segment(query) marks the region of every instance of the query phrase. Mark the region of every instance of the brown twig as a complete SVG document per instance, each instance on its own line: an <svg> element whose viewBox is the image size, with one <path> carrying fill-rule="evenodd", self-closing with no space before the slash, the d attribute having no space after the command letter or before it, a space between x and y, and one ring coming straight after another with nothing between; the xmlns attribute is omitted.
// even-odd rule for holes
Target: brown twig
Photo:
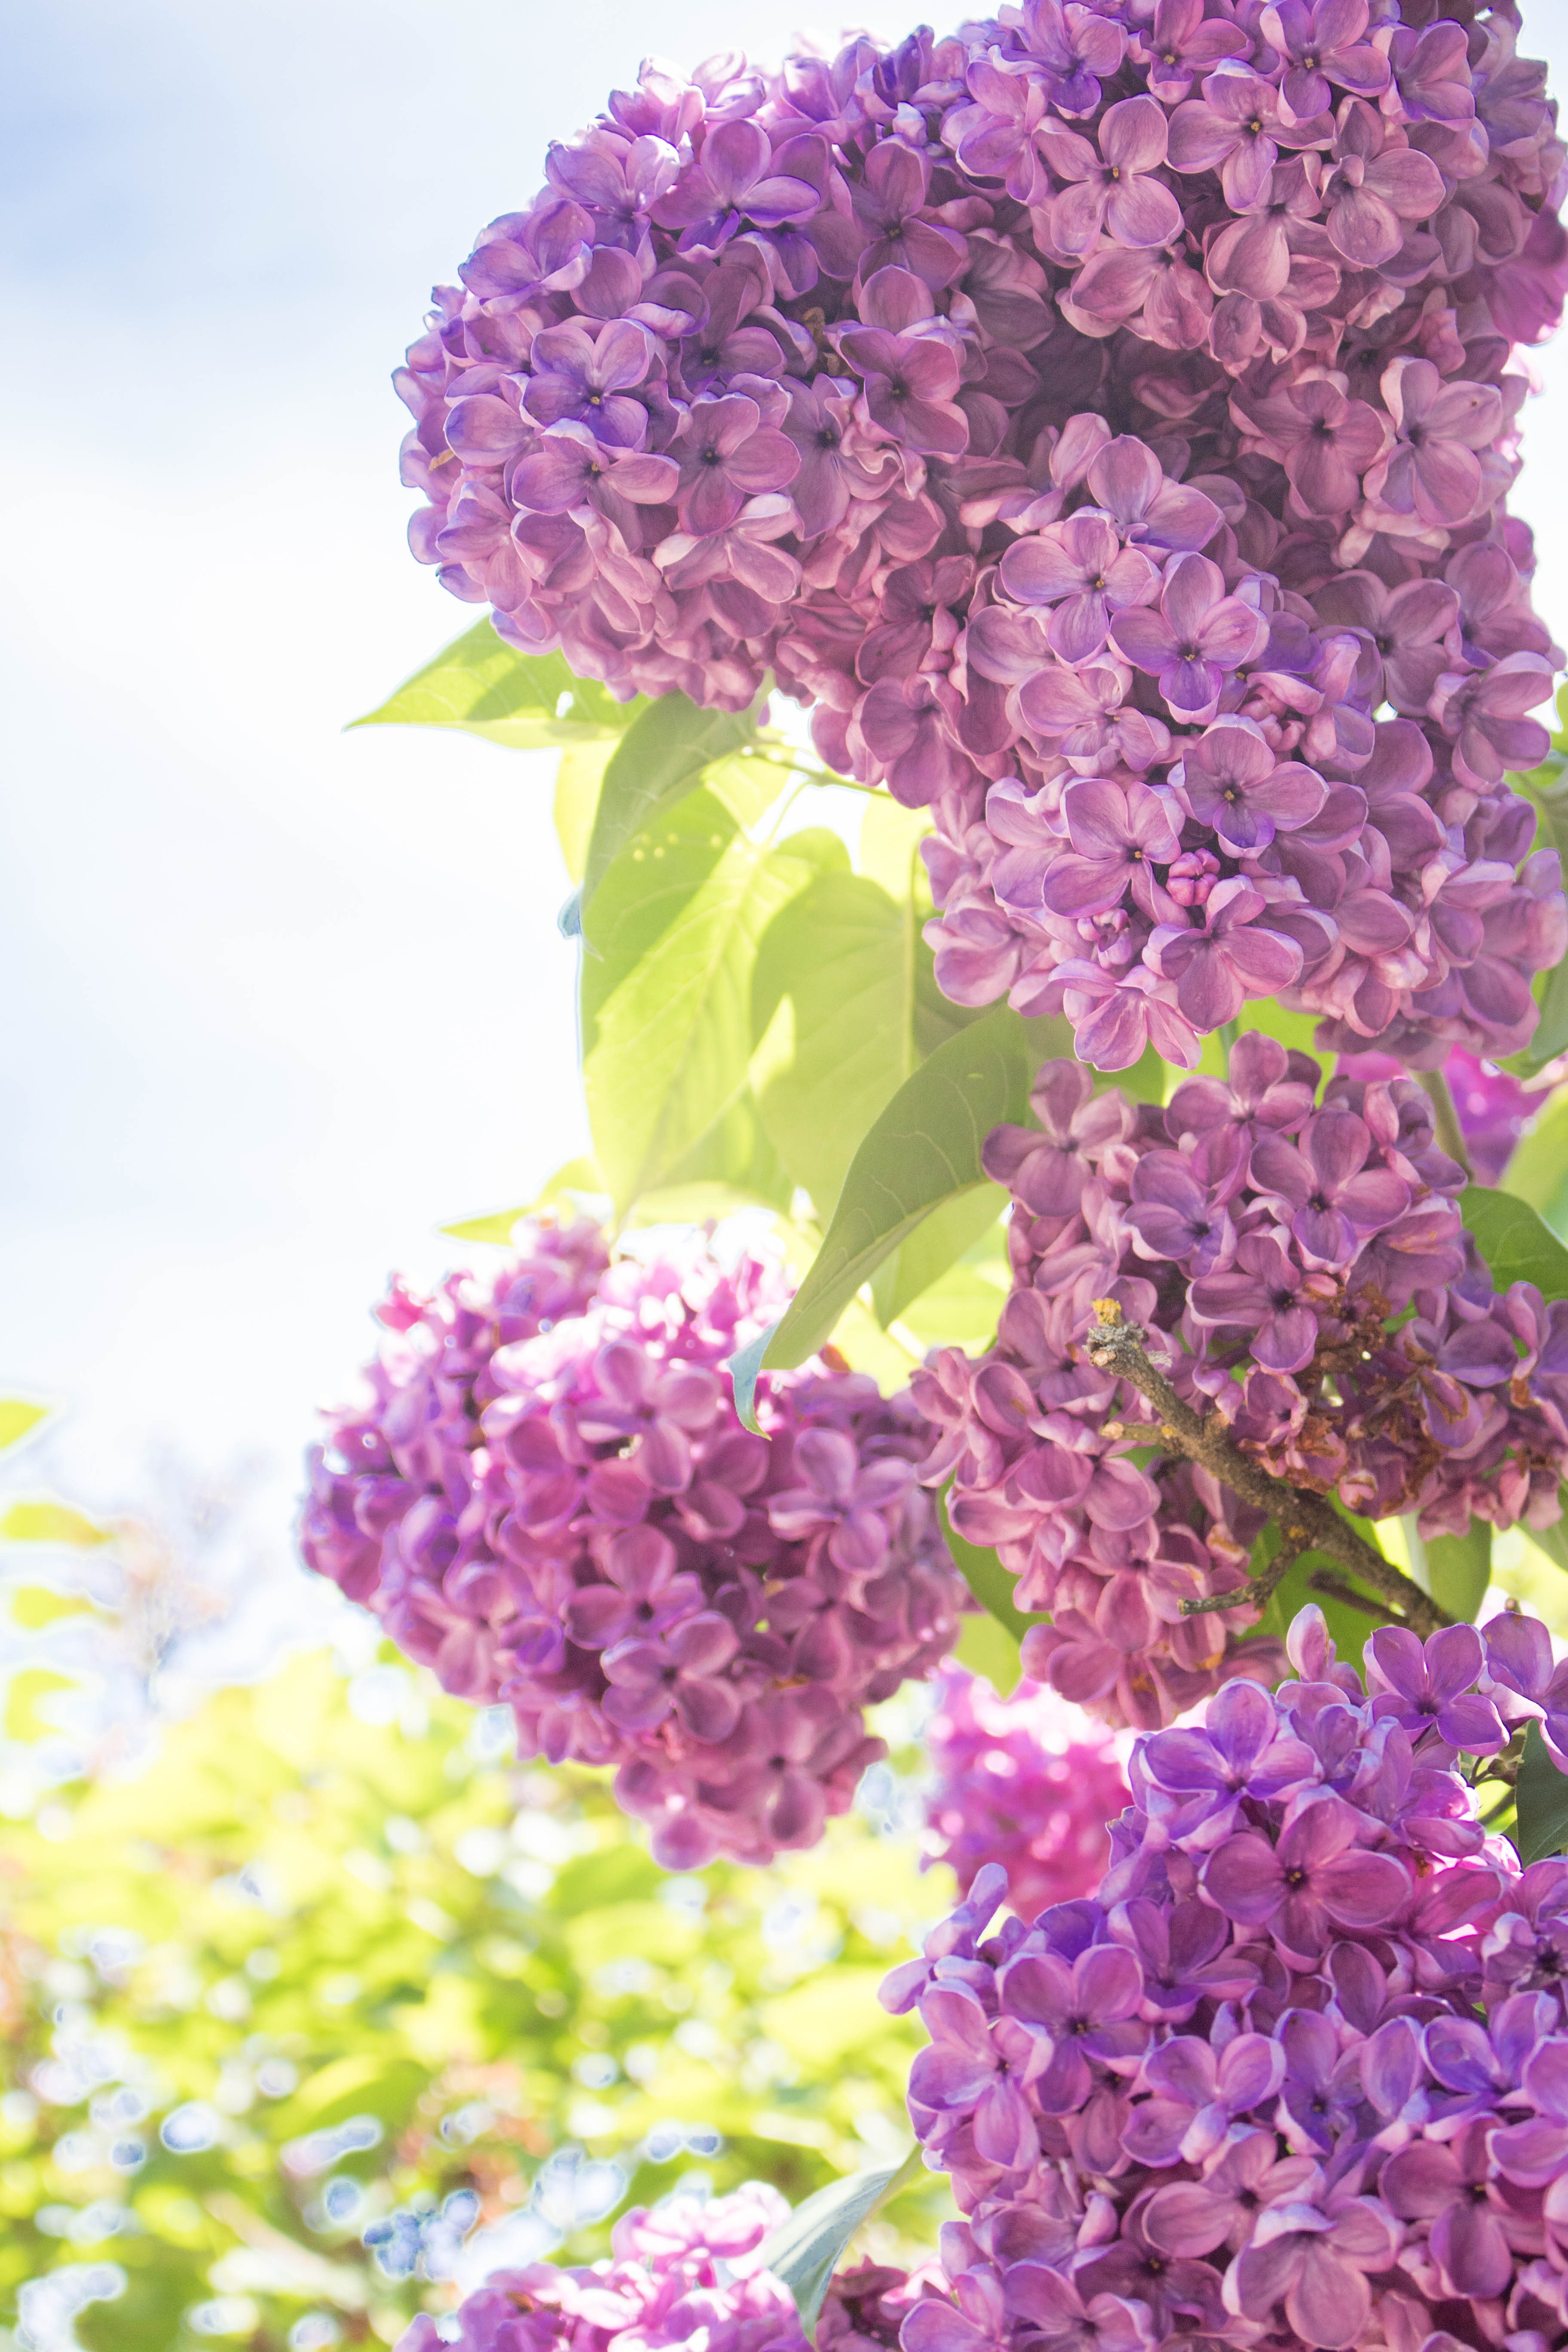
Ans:
<svg viewBox="0 0 1568 2352"><path fill-rule="evenodd" d="M1183 1603L1183 1615L1189 1616L1246 1607L1261 1612L1305 1547L1303 1530L1285 1528L1280 1548L1260 1575L1237 1589Z"/></svg>
<svg viewBox="0 0 1568 2352"><path fill-rule="evenodd" d="M1391 1622L1391 1612L1382 1605L1326 1570L1312 1570L1307 1580L1309 1589L1375 1620L1380 1623Z"/></svg>
<svg viewBox="0 0 1568 2352"><path fill-rule="evenodd" d="M1210 1471L1220 1482L1281 1525L1289 1545L1322 1553L1379 1592L1398 1618L1424 1637L1452 1621L1422 1589L1384 1558L1321 1496L1276 1478L1233 1443L1217 1416L1199 1416L1144 1352L1142 1328L1124 1321L1117 1301L1095 1301L1096 1323L1086 1339L1089 1360L1099 1368L1126 1380L1159 1414L1163 1436L1182 1454ZM1184 1603L1184 1614L1194 1613L1204 1604ZM1243 1605L1244 1594L1230 1599L1229 1606Z"/></svg>

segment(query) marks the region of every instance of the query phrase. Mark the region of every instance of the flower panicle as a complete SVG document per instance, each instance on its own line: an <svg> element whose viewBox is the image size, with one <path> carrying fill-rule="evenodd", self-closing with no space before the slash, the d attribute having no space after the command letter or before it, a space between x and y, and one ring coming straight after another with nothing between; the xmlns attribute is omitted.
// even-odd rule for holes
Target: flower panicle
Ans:
<svg viewBox="0 0 1568 2352"><path fill-rule="evenodd" d="M1507 512L1528 377L1515 355L1556 323L1568 283L1563 142L1510 5L1424 0L1033 0L951 35L793 52L772 72L731 54L686 75L653 60L592 126L552 148L540 195L489 224L396 379L413 416L403 471L426 501L412 523L413 552L522 652L553 652L621 698L681 689L703 705L743 709L768 677L809 709L816 747L834 771L931 811L936 973L950 998L1067 1016L1081 1059L1120 1069L1147 1050L1191 1068L1202 1038L1263 997L1318 1017L1321 1044L1433 1067L1456 1047L1497 1060L1524 1046L1537 1021L1530 981L1568 948L1561 873L1506 779L1548 750L1536 711L1563 657L1531 604L1531 535Z"/></svg>
<svg viewBox="0 0 1568 2352"><path fill-rule="evenodd" d="M772 1262L742 1255L727 1265L700 1234L645 1257L611 1258L596 1225L530 1221L516 1237L521 1255L490 1276L456 1276L428 1297L397 1285L382 1314L390 1332L356 1402L330 1417L327 1445L314 1454L300 1537L306 1562L376 1614L398 1646L460 1697L510 1706L522 1753L616 1767L618 1801L650 1828L655 1855L670 1869L698 1868L720 1853L753 1863L816 1842L827 1816L847 1811L862 1770L886 1751L867 1728L865 1709L933 1666L952 1644L963 1591L914 1469L929 1437L907 1394L884 1401L868 1377L821 1367L763 1381L761 1436L741 1427L724 1362L785 1304L787 1286Z"/></svg>
<svg viewBox="0 0 1568 2352"><path fill-rule="evenodd" d="M887 2007L918 2011L931 2038L911 2071L910 2111L931 2167L948 2173L964 2220L943 2234L942 2259L953 2299L904 2321L903 2352L1020 2352L1024 2346L1143 2352L1174 2342L1390 2352L1559 2352L1568 2335L1568 1857L1521 1865L1510 1843L1488 1832L1462 1764L1484 1765L1521 1721L1541 1724L1552 1760L1568 1771L1568 1673L1542 1624L1517 1615L1443 1629L1424 1643L1398 1626L1371 1635L1364 1679L1338 1659L1321 1611L1309 1606L1289 1628L1290 1677L1274 1693L1233 1678L1192 1723L1140 1737L1130 1759L1131 1805L1112 1828L1112 1861L1096 1895L991 1924L1007 1885L999 1866L980 1873L964 1904L883 1987Z"/></svg>

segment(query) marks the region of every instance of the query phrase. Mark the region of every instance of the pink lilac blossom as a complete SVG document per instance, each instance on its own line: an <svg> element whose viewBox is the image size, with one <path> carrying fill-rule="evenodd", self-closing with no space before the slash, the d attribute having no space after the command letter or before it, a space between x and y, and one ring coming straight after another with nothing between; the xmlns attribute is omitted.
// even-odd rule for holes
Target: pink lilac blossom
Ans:
<svg viewBox="0 0 1568 2352"><path fill-rule="evenodd" d="M1108 1297L1149 1331L1151 1352L1194 1409L1220 1416L1234 1442L1278 1477L1328 1494L1371 1520L1415 1513L1426 1537L1464 1533L1477 1516L1500 1528L1555 1522L1568 1456L1568 1307L1518 1282L1500 1297L1460 1219L1463 1171L1436 1147L1430 1099L1415 1079L1321 1078L1318 1065L1258 1032L1232 1047L1229 1081L1186 1079L1163 1108L1091 1090L1089 1072L1067 1061L1046 1064L1030 1097L1038 1127L996 1129L984 1145L984 1166L1014 1196L1007 1241L1014 1281L993 1348L976 1360L941 1349L914 1378L915 1401L938 1434L921 1476L945 1486L954 1530L996 1553L1017 1580L1017 1606L1053 1618L1025 1635L1025 1670L1109 1722L1149 1729L1170 1722L1236 1672L1273 1679L1278 1644L1240 1639L1254 1620L1246 1606L1184 1617L1181 1605L1242 1588L1263 1517L1181 1456L1132 1457L1140 1440L1106 1434L1108 1419L1142 1423L1148 1410L1131 1387L1091 1365L1085 1344L1095 1301Z"/></svg>
<svg viewBox="0 0 1568 2352"><path fill-rule="evenodd" d="M1186 1067L1235 1003L1273 995L1321 1020L1321 1043L1433 1066L1455 1045L1498 1058L1524 1045L1536 1021L1529 981L1568 948L1559 866L1504 778L1544 755L1538 709L1561 656L1531 606L1531 538L1506 511L1527 378L1510 354L1554 325L1568 285L1563 152L1540 68L1518 57L1514 7L1435 0L1030 0L948 36L795 51L773 72L730 53L685 74L655 59L585 131L550 150L545 189L485 230L396 378L413 416L404 478L428 500L412 524L413 551L524 652L555 651L621 698L681 688L703 704L743 708L768 678L805 706L828 765L930 809L938 979L955 1001L1069 1014L1081 1056L1113 1069L1153 1048ZM1099 889L1064 906L1049 880L1064 859L1107 867Z"/></svg>
<svg viewBox="0 0 1568 2352"><path fill-rule="evenodd" d="M763 1435L742 1429L723 1362L788 1301L779 1269L748 1255L727 1270L700 1234L648 1257L611 1259L595 1225L525 1226L521 1258L490 1278L459 1275L429 1297L397 1286L381 1314L390 1332L356 1402L330 1416L327 1447L315 1453L300 1538L306 1562L375 1612L399 1647L461 1697L511 1706L521 1752L617 1768L617 1800L652 1830L654 1853L668 1868L698 1868L719 1853L755 1863L817 1840L827 1816L847 1810L863 1769L887 1751L868 1731L863 1710L931 1667L952 1645L963 1593L914 1471L930 1436L907 1394L883 1401L870 1379L823 1365L768 1380L757 1407Z"/></svg>
<svg viewBox="0 0 1568 2352"><path fill-rule="evenodd" d="M1133 1801L1112 1830L1112 1861L1096 1895L988 1928L1006 1887L994 1867L882 1989L889 2010L917 2008L931 2039L912 2069L909 2107L930 2167L948 2173L963 2219L943 2231L942 2260L954 2301L904 2322L904 2352L1023 2352L1041 2345L1138 2352L1180 2344L1378 2352L1556 2352L1568 2342L1568 1857L1521 1866L1511 1844L1486 1829L1466 1767L1498 1751L1521 1713L1540 1718L1564 1676L1542 1625L1516 1616L1445 1629L1426 1643L1390 1626L1367 1643L1365 1682L1337 1658L1321 1612L1309 1607L1289 1628L1290 1678L1275 1694L1234 1679L1208 1702L1203 1723L1139 1738L1129 1762Z"/></svg>
<svg viewBox="0 0 1568 2352"><path fill-rule="evenodd" d="M1483 1185L1499 1186L1526 1129L1546 1108L1568 1074L1568 1062L1561 1058L1546 1066L1529 1083L1462 1049L1454 1050L1444 1066L1445 1077L1475 1177ZM1380 1081L1402 1075L1402 1066L1389 1055L1371 1054L1338 1057L1338 1075Z"/></svg>
<svg viewBox="0 0 1568 2352"><path fill-rule="evenodd" d="M980 1869L999 1863L1008 1871L1008 1900L1022 1917L1033 1918L1044 1906L1089 1894L1100 1882L1110 1854L1109 1825L1129 1801L1124 1772L1126 1743L1047 1687L1024 1680L1008 1698L1001 1698L986 1681L950 1664L937 1679L938 1703L922 1736L934 1781L925 1797L927 1855L948 1864L966 1895Z"/></svg>
<svg viewBox="0 0 1568 2352"><path fill-rule="evenodd" d="M789 2205L771 2185L753 2181L725 2197L707 2201L684 2194L624 2215L614 2226L610 2259L572 2268L544 2262L495 2273L462 2302L452 2325L421 2315L399 2337L396 2352L436 2352L451 2344L463 2352L673 2352L679 2347L707 2347L709 2352L808 2352L789 2292L759 2262L764 2240L788 2217ZM902 2318L923 2300L946 2301L943 2284L935 2264L912 2273L863 2263L832 2281L818 2325L816 2343L833 2352L892 2352Z"/></svg>

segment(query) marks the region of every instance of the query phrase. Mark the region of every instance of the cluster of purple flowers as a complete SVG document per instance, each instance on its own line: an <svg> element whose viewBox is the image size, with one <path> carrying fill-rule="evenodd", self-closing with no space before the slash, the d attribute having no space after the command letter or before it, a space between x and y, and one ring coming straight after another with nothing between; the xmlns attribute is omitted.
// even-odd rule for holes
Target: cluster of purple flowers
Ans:
<svg viewBox="0 0 1568 2352"><path fill-rule="evenodd" d="M1209 1702L1205 1725L1140 1738L1130 1762L1134 1801L1112 1832L1114 1861L1097 1895L985 1931L1004 1890L995 1871L883 1988L889 2009L918 2007L932 2040L912 2068L910 2110L932 2167L948 2171L964 2220L944 2232L943 2261L957 2304L905 2323L906 2352L1152 2352L1163 2344L1426 2352L1550 2352L1568 2342L1568 1858L1521 1867L1509 1842L1486 1831L1460 1759L1497 1755L1519 1720L1560 1717L1568 1685L1543 1626L1518 1617L1449 1628L1423 1644L1402 1628L1379 1631L1368 1644L1366 1685L1336 1657L1319 1611L1307 1609L1290 1629L1291 1679L1273 1695L1237 1679Z"/></svg>
<svg viewBox="0 0 1568 2352"><path fill-rule="evenodd" d="M1000 1864L1008 1874L1008 1900L1020 1916L1032 1919L1045 1906L1089 1894L1099 1885L1110 1855L1109 1825L1129 1801L1123 1769L1126 1742L1050 1690L1026 1679L1008 1698L1001 1698L988 1683L950 1664L938 1679L938 1704L922 1736L933 1780L925 1796L927 1849L931 1858L949 1864L966 1895L982 1868Z"/></svg>
<svg viewBox="0 0 1568 2352"><path fill-rule="evenodd" d="M1274 1678L1277 1644L1237 1642L1253 1615L1247 1607L1183 1617L1182 1603L1242 1588L1262 1516L1184 1458L1131 1459L1134 1441L1105 1433L1109 1415L1142 1423L1147 1409L1130 1385L1090 1363L1085 1342L1096 1299L1114 1299L1194 1410L1217 1415L1237 1444L1280 1478L1327 1494L1370 1519L1417 1513L1423 1535L1463 1534L1476 1515L1499 1527L1554 1522L1568 1460L1568 1307L1518 1282L1500 1297L1459 1218L1463 1172L1435 1143L1430 1099L1416 1081L1332 1077L1320 1095L1318 1065L1256 1032L1232 1048L1229 1081L1185 1079L1164 1109L1091 1091L1089 1073L1068 1062L1046 1065L1031 1098L1040 1127L997 1129L985 1144L985 1165L1014 1194L1008 1242L1014 1281L993 1349L977 1360L943 1349L915 1377L914 1396L940 1433L921 1476L952 1484L952 1524L1016 1574L1018 1606L1053 1618L1025 1636L1026 1670L1110 1721L1148 1728L1170 1722L1232 1672Z"/></svg>
<svg viewBox="0 0 1568 2352"><path fill-rule="evenodd" d="M827 1815L847 1810L862 1770L886 1750L867 1730L863 1713L951 1648L963 1592L914 1470L931 1438L907 1394L885 1402L868 1378L824 1368L770 1377L758 1390L762 1436L742 1428L723 1362L787 1302L788 1287L772 1264L743 1255L728 1271L701 1236L643 1258L609 1259L595 1225L526 1227L521 1258L489 1279L458 1276L430 1297L396 1288L382 1317L392 1328L358 1402L331 1415L327 1450L315 1454L300 1540L307 1562L374 1612L397 1644L460 1696L510 1704L522 1752L617 1767L617 1800L652 1829L654 1852L668 1868L697 1868L720 1853L755 1863L816 1841Z"/></svg>
<svg viewBox="0 0 1568 2352"><path fill-rule="evenodd" d="M429 499L412 525L414 551L523 650L554 650L620 695L682 688L702 703L745 706L768 674L814 709L815 740L833 767L934 810L938 977L956 1000L1068 1013L1086 1059L1120 1068L1152 1042L1181 1063L1248 997L1281 995L1330 1024L1325 1042L1390 1041L1407 1061L1457 1042L1507 1054L1534 1025L1528 977L1559 958L1568 934L1554 859L1529 856L1533 821L1502 777L1542 758L1553 646L1530 605L1531 537L1504 513L1526 378L1506 363L1557 319L1568 277L1561 148L1541 68L1518 58L1513 8L1405 0L1030 0L953 35L794 54L773 74L727 55L682 76L654 61L590 128L551 150L544 191L487 228L397 379L414 415L404 474Z"/></svg>
<svg viewBox="0 0 1568 2352"><path fill-rule="evenodd" d="M1561 1057L1542 1067L1529 1083L1462 1048L1453 1050L1444 1066L1444 1075L1474 1175L1482 1185L1498 1186L1530 1123L1568 1076L1568 1057ZM1337 1074L1363 1079L1386 1079L1403 1075L1403 1066L1392 1055L1376 1052L1339 1056Z"/></svg>
<svg viewBox="0 0 1568 2352"><path fill-rule="evenodd" d="M627 2212L614 2225L611 2260L573 2268L539 2261L517 2271L500 2271L464 2301L456 2315L457 2335L423 2315L400 2337L396 2352L437 2352L454 2343L461 2352L671 2352L678 2347L702 2345L710 2352L809 2352L792 2298L758 2260L764 2241L788 2216L789 2208L776 2189L756 2181L716 2200L678 2194L657 2206ZM913 2274L864 2263L833 2281L819 2321L816 2342L822 2352L892 2352L902 2315L917 2302L942 2295L936 2268Z"/></svg>

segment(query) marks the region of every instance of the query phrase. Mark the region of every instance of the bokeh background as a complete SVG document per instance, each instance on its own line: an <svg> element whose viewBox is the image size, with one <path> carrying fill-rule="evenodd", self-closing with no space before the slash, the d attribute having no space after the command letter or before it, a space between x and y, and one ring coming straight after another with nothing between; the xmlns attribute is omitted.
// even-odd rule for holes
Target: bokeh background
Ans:
<svg viewBox="0 0 1568 2352"><path fill-rule="evenodd" d="M614 2203L702 2168L721 2185L763 2170L794 2195L893 2144L910 2033L877 2011L874 1983L949 1890L921 1872L906 1786L889 1773L823 1849L775 1875L661 1882L594 1785L507 1769L495 1726L427 1693L290 1557L290 1505L316 1401L338 1391L372 1341L366 1309L394 1265L430 1276L457 1255L441 1224L522 1202L586 1140L574 1070L574 952L554 925L567 887L550 822L551 761L432 731L342 730L472 620L406 554L392 367L482 224L537 185L547 141L590 116L650 47L685 63L732 46L773 55L798 22L793 1L272 0L252 10L180 0L11 8L0 102L0 285L11 330L0 381L0 696L6 758L0 807L0 1391L49 1401L50 1417L0 1457L9 1661L0 1804L0 2352L158 2352L222 2337L267 2352L392 2339L415 2299L474 2263L475 2233L515 2224L510 2248L594 2250ZM1568 346L1541 354L1517 508L1538 527L1541 609L1568 632ZM1523 43L1568 88L1568 0L1536 0Z"/></svg>

